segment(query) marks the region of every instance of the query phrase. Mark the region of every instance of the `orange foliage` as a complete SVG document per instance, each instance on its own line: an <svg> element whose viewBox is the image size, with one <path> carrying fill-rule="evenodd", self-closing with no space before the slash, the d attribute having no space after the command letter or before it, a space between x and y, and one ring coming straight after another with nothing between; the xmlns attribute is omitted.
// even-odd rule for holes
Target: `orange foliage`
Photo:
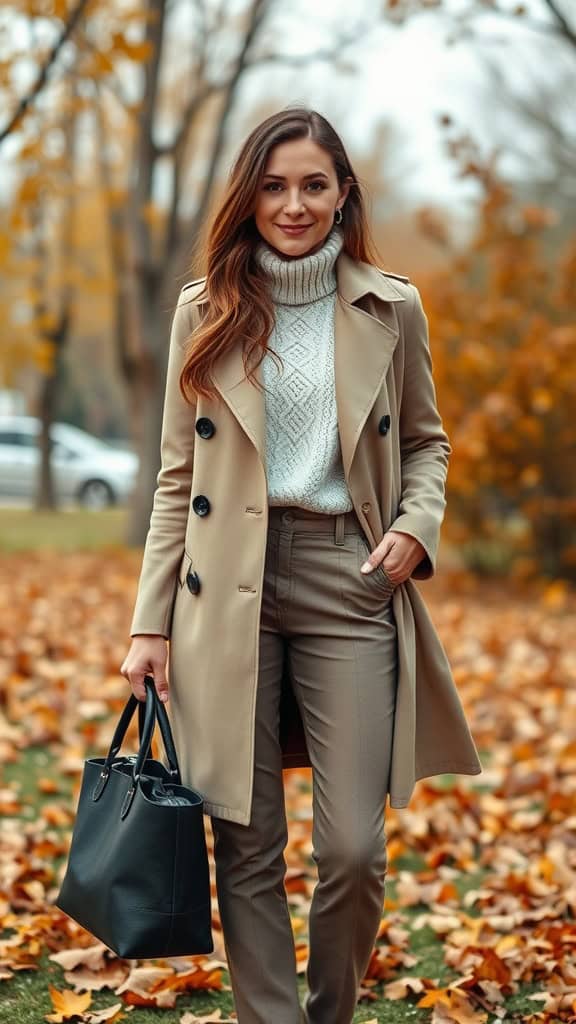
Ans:
<svg viewBox="0 0 576 1024"><path fill-rule="evenodd" d="M467 154L463 175L474 177L484 189L476 233L465 250L454 252L448 266L421 283L429 321L440 407L453 448L448 478L447 535L457 543L488 541L498 544L507 557L505 567L521 579L541 573L551 577L576 579L574 456L576 449L576 296L573 285L576 274L576 239L572 239L561 252L553 249L547 235L555 218L552 210L519 206L491 167L483 166ZM422 230L444 244L447 234L425 210L421 219Z"/></svg>
<svg viewBox="0 0 576 1024"><path fill-rule="evenodd" d="M568 590L519 596L499 588L493 593L457 575L438 579L430 606L450 659L484 765L480 779L421 780L407 809L387 811L388 883L382 921L360 994L362 1003L379 998L404 999L429 1010L431 1023L476 1022L501 1014L503 1002L527 984L537 984L533 1022L570 1021L576 992L575 949L576 885L576 704L572 697L576 680L576 661L565 641L576 611L576 596ZM215 949L213 955L130 962L121 959L52 905L64 866L84 757L105 753L130 688L120 673L139 557L110 551L102 573L102 555L10 555L6 583L0 587L0 629L4 669L0 683L0 748L3 764L15 764L26 750L52 751L54 769L42 759L38 774L40 808L35 816L16 782L3 780L0 791L4 819L0 835L0 920L6 935L0 941L0 980L34 969L43 950L63 969L63 985L51 990L55 1012L45 1020L116 1021L135 1007L175 1008L181 995L199 990L226 991L222 970L226 965L214 880L212 886ZM302 975L308 962L307 914L317 877L312 855L311 779L309 771L290 771L284 776L290 821L286 886L294 931L298 972ZM425 927L436 937L453 982L427 977L409 941ZM111 989L121 1002L102 1010L92 1009L92 994ZM135 749L136 725L133 721L126 749ZM68 780L74 782L74 799L65 796ZM181 1024L203 1020L185 1012ZM208 847L212 858L212 834L206 818ZM408 871L405 857L416 858Z"/></svg>

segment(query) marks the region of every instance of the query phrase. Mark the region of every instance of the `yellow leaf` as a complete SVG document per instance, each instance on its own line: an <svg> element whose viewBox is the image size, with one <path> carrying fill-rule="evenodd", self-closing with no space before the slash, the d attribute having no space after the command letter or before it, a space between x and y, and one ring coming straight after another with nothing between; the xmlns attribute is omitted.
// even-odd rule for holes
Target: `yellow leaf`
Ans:
<svg viewBox="0 0 576 1024"><path fill-rule="evenodd" d="M542 598L542 602L547 608L556 609L564 607L568 596L568 589L566 581L562 580L555 580L545 588Z"/></svg>
<svg viewBox="0 0 576 1024"><path fill-rule="evenodd" d="M54 1008L57 1012L45 1015L44 1019L55 1024L60 1024L76 1016L82 1015L87 1008L91 1005L92 997L90 993L78 994L71 990L58 990L49 983L48 987Z"/></svg>
<svg viewBox="0 0 576 1024"><path fill-rule="evenodd" d="M554 396L550 390L542 388L538 388L532 392L531 403L533 410L537 412L547 412L552 407L554 400Z"/></svg>
<svg viewBox="0 0 576 1024"><path fill-rule="evenodd" d="M488 1019L488 1014L483 1011L477 1011L463 993L456 990L452 990L448 992L449 1000L448 1005L443 1001L439 1001L434 1008L431 1024L484 1024Z"/></svg>
<svg viewBox="0 0 576 1024"><path fill-rule="evenodd" d="M113 47L114 51L119 53L129 59L135 61L143 62L149 58L152 51L151 44L145 41L135 42L130 42L123 34L117 33L113 35Z"/></svg>
<svg viewBox="0 0 576 1024"><path fill-rule="evenodd" d="M527 487L533 487L540 483L542 475L541 467L536 465L532 465L524 468L520 474L520 480L523 485Z"/></svg>

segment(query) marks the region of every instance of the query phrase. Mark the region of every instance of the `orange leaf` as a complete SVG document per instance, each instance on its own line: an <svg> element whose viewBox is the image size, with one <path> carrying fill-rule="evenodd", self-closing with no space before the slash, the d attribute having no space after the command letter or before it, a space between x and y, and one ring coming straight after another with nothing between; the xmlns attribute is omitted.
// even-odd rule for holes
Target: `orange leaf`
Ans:
<svg viewBox="0 0 576 1024"><path fill-rule="evenodd" d="M92 997L90 993L78 994L71 990L58 990L49 983L48 987L53 1006L56 1012L52 1014L45 1015L44 1019L55 1024L60 1024L71 1019L75 1016L81 1016L87 1008L91 1005Z"/></svg>

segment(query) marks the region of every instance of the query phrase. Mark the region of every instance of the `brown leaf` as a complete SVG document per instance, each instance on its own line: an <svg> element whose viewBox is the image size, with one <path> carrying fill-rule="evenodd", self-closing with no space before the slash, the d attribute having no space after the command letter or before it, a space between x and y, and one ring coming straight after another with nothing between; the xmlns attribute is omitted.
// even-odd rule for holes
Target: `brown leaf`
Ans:
<svg viewBox="0 0 576 1024"><path fill-rule="evenodd" d="M87 967L80 967L71 971L65 971L64 976L65 981L77 990L99 991L106 988L114 990L126 979L129 969L120 962L108 962L103 968L94 971Z"/></svg>
<svg viewBox="0 0 576 1024"><path fill-rule="evenodd" d="M63 968L70 971L80 965L87 967L92 971L99 971L105 967L108 962L105 955L108 947L102 942L85 947L68 948L51 954L48 959L57 963Z"/></svg>
<svg viewBox="0 0 576 1024"><path fill-rule="evenodd" d="M179 1020L179 1024L238 1024L238 1018L222 1017L220 1009L216 1009L205 1015L196 1015L191 1011L186 1011Z"/></svg>
<svg viewBox="0 0 576 1024"><path fill-rule="evenodd" d="M450 990L447 994L447 1000L443 999L438 1000L434 1005L431 1024L484 1024L488 1019L488 1014L480 1010L476 1010L470 1001L461 993L456 990Z"/></svg>
<svg viewBox="0 0 576 1024"><path fill-rule="evenodd" d="M88 1011L83 1015L82 1020L83 1024L103 1024L103 1022L108 1022L108 1024L114 1024L125 1017L126 1013L132 1011L133 1007L127 1007L121 1002L97 1011Z"/></svg>
<svg viewBox="0 0 576 1024"><path fill-rule="evenodd" d="M386 998L394 1000L406 998L406 996L412 993L418 993L424 990L423 982L418 978L410 976L405 976L387 984L384 987Z"/></svg>

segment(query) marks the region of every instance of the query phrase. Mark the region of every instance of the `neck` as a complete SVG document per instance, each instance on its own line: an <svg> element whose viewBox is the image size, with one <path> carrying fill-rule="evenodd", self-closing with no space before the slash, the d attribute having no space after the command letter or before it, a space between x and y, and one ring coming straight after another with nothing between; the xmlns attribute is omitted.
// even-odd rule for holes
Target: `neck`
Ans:
<svg viewBox="0 0 576 1024"><path fill-rule="evenodd" d="M337 290L336 261L343 247L344 237L342 230L335 224L320 248L314 252L294 259L283 258L262 239L257 243L255 250L256 261L266 272L273 302L291 305L305 304L321 299Z"/></svg>

